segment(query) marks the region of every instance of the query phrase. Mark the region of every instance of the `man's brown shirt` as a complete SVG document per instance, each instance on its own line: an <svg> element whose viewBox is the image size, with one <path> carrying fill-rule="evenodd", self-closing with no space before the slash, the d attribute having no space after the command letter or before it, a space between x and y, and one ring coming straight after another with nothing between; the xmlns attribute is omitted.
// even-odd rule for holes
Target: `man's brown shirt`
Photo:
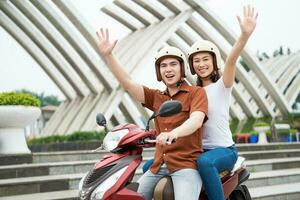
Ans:
<svg viewBox="0 0 300 200"><path fill-rule="evenodd" d="M179 126L187 120L192 112L197 111L202 111L207 117L208 109L208 103L206 94L204 89L196 86L189 86L184 80L179 87L179 91L171 97L167 91L163 92L158 90L151 89L144 87L145 102L144 106L157 113L162 103L168 100L179 100L182 104L182 111L175 115L168 117L158 117L154 119L156 134L158 135L162 132L168 132ZM161 165L165 162L168 169L171 173L179 169L190 168L196 169L196 160L202 151L202 127L190 135L178 138L175 143L168 145L164 145L156 144L156 149L154 158L154 162L150 169L153 173L157 173ZM204 122L207 118L206 116Z"/></svg>

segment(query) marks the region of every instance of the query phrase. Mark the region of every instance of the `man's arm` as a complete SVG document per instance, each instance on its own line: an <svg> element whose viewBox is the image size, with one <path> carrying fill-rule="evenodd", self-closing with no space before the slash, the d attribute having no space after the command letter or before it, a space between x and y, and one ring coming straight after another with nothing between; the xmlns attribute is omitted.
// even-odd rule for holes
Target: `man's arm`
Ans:
<svg viewBox="0 0 300 200"><path fill-rule="evenodd" d="M138 101L141 103L145 103L145 100L143 86L134 82L127 72L125 71L113 53L113 50L117 42L117 40L113 41L115 42L110 42L109 37L109 33L108 29L105 29L105 31L102 27L98 33L97 31L98 40L97 42L98 48L100 52L103 56L107 64L111 71L120 83L125 90Z"/></svg>
<svg viewBox="0 0 300 200"><path fill-rule="evenodd" d="M169 132L163 132L158 135L156 139L158 143L162 144L166 144L167 141L172 141L177 139L177 138L186 136L190 135L196 131L198 129L202 127L204 119L205 119L205 113L204 113L200 111L196 111L192 112L189 118L182 124L178 127Z"/></svg>
<svg viewBox="0 0 300 200"><path fill-rule="evenodd" d="M208 106L208 102L206 93L204 89L199 87L196 89L192 90L191 95L190 93L192 101L190 103L191 112L189 118L179 126L171 131L169 132L163 132L158 135L156 139L158 143L162 144L166 144L167 141L171 141L175 140L179 137L182 137L187 136L192 134L198 129L202 127L203 123L207 120Z"/></svg>

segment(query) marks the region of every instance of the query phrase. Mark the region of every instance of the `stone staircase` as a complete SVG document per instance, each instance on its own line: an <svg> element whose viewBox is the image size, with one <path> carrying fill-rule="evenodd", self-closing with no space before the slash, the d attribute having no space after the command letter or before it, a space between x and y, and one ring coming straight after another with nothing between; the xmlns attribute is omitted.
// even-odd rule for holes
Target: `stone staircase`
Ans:
<svg viewBox="0 0 300 200"><path fill-rule="evenodd" d="M77 190L80 179L93 165L97 161L108 152L102 151L97 153L85 150L79 151L51 152L34 153L30 156L26 155L10 156L0 156L0 200L15 200L22 199L35 200L58 199L77 199ZM247 169L251 172L250 179L245 183L249 188L251 195L253 199L269 200L274 199L300 199L300 143L287 144L279 143L275 144L262 145L244 144L238 145L239 154L247 159ZM150 159L153 154L153 149L145 149L143 153L144 160ZM140 167L136 173L135 180L142 175Z"/></svg>

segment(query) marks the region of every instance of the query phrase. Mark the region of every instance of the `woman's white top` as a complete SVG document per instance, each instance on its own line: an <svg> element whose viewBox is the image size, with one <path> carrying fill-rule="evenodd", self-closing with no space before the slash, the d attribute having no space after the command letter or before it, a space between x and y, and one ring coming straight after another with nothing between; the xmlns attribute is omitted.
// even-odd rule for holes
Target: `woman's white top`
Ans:
<svg viewBox="0 0 300 200"><path fill-rule="evenodd" d="M209 85L204 87L207 94L208 102L208 120L204 123L203 146L204 149L212 149L220 147L228 147L233 145L234 143L232 138L232 134L229 125L229 111L231 95L232 91L232 87L226 88L223 81L223 75L218 81Z"/></svg>

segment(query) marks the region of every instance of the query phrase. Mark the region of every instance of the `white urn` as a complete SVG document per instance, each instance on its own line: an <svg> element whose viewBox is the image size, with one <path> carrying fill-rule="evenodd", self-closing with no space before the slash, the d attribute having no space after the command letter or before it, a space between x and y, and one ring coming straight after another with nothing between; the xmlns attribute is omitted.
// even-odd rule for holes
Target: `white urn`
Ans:
<svg viewBox="0 0 300 200"><path fill-rule="evenodd" d="M256 126L258 127L254 127L254 130L258 132L259 133L258 144L266 144L268 143L266 133L270 128L270 126Z"/></svg>
<svg viewBox="0 0 300 200"><path fill-rule="evenodd" d="M8 106L0 106L0 154L26 154L31 153L27 145L25 135L25 127L32 123L40 116L41 112L40 108L31 106Z"/></svg>

